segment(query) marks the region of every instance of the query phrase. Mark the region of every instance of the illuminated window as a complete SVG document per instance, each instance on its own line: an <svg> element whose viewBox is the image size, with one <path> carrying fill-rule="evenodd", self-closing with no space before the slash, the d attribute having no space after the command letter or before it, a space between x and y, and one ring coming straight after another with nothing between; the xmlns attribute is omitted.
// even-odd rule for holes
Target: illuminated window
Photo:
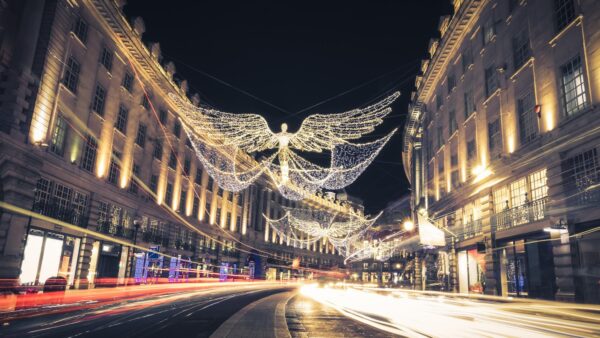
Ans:
<svg viewBox="0 0 600 338"><path fill-rule="evenodd" d="M130 72L126 71L124 75L122 83L122 87L126 89L128 92L132 92L134 76Z"/></svg>
<svg viewBox="0 0 600 338"><path fill-rule="evenodd" d="M64 76L62 81L66 88L70 90L73 94L77 92L78 83L80 70L80 65L78 61L72 56L70 56L67 61L64 73Z"/></svg>
<svg viewBox="0 0 600 338"><path fill-rule="evenodd" d="M124 134L126 133L127 122L128 116L128 111L126 107L125 106L121 104L119 107L119 109L115 123L115 127L116 129Z"/></svg>
<svg viewBox="0 0 600 338"><path fill-rule="evenodd" d="M78 17L73 26L73 32L81 42L85 44L87 41L88 25L86 21L82 18Z"/></svg>
<svg viewBox="0 0 600 338"><path fill-rule="evenodd" d="M67 126L64 118L59 114L56 121L54 130L51 141L50 150L54 153L61 156L64 154L64 147L66 139Z"/></svg>
<svg viewBox="0 0 600 338"><path fill-rule="evenodd" d="M503 186L498 188L494 189L493 193L494 203L494 212L499 213L510 208L510 199L509 190L507 186Z"/></svg>
<svg viewBox="0 0 600 338"><path fill-rule="evenodd" d="M106 97L106 92L105 88L98 83L95 88L94 97L92 101L92 111L93 111L99 115L102 116L104 115L105 101Z"/></svg>
<svg viewBox="0 0 600 338"><path fill-rule="evenodd" d="M93 172L96 157L97 147L98 147L97 142L92 136L88 135L87 138L82 157L81 168L89 172Z"/></svg>
<svg viewBox="0 0 600 338"><path fill-rule="evenodd" d="M514 36L512 41L514 69L519 69L531 56L531 50L529 44L529 38L527 28L523 28L516 36Z"/></svg>
<svg viewBox="0 0 600 338"><path fill-rule="evenodd" d="M592 149L580 153L563 161L561 165L563 180L565 187L565 193L568 199L575 204L584 205L597 203L600 202L600 190L594 187L600 183L600 163L596 149Z"/></svg>
<svg viewBox="0 0 600 338"><path fill-rule="evenodd" d="M548 197L547 174L547 169L544 169L533 173L529 175L529 179L531 192L531 200L534 201Z"/></svg>
<svg viewBox="0 0 600 338"><path fill-rule="evenodd" d="M537 116L535 112L535 99L533 93L530 91L524 95L520 98L517 99L517 111L519 119L519 131L521 144L526 144L530 142L535 139L538 135L538 121Z"/></svg>
<svg viewBox="0 0 600 338"><path fill-rule="evenodd" d="M145 124L140 123L138 127L138 129L136 137L136 144L140 146L142 148L146 147L145 146L146 135L147 127Z"/></svg>
<svg viewBox="0 0 600 338"><path fill-rule="evenodd" d="M522 178L510 184L511 202L511 207L518 207L524 205L529 200L528 195L527 186L527 182L526 178Z"/></svg>
<svg viewBox="0 0 600 338"><path fill-rule="evenodd" d="M100 56L100 62L106 69L106 70L110 72L112 68L113 60L113 54L105 45L102 49Z"/></svg>
<svg viewBox="0 0 600 338"><path fill-rule="evenodd" d="M554 0L554 11L557 31L560 31L570 24L575 18L575 8L573 0Z"/></svg>
<svg viewBox="0 0 600 338"><path fill-rule="evenodd" d="M561 89L562 101L564 113L568 116L574 115L587 107L587 97L582 65L580 56L578 54L577 56L568 61L567 63L560 67L561 75Z"/></svg>

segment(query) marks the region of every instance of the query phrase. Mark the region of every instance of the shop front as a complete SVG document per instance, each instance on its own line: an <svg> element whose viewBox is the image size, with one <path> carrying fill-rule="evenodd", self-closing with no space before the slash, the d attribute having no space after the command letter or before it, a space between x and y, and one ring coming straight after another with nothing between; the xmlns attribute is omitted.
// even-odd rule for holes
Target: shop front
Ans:
<svg viewBox="0 0 600 338"><path fill-rule="evenodd" d="M48 231L40 229L31 229L28 234L24 253L24 258L21 264L20 284L28 286L43 285L49 278L58 276L66 279L68 287L73 286L81 242L80 238L56 232Z"/></svg>
<svg viewBox="0 0 600 338"><path fill-rule="evenodd" d="M580 233L584 234L575 241L573 241L573 261L574 269L575 297L577 302L587 303L600 304L600 231L593 231L600 226L600 221L597 221L584 224L575 224L574 229L574 233Z"/></svg>
<svg viewBox="0 0 600 338"><path fill-rule="evenodd" d="M459 293L466 293L483 294L485 290L485 254L477 250L477 247L465 250L459 251L457 253Z"/></svg>
<svg viewBox="0 0 600 338"><path fill-rule="evenodd" d="M552 249L552 244L547 234L540 234L536 235L531 235L525 238L515 239L502 241L498 241L497 245L500 250L501 274L503 293L514 297L524 297L553 300L557 289L556 285L554 269L554 257Z"/></svg>

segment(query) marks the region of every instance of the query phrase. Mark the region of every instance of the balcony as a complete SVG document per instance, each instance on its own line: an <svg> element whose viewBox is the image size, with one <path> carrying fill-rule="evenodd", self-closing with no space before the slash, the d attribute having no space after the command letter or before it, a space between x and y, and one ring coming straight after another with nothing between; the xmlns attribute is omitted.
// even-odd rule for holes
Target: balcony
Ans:
<svg viewBox="0 0 600 338"><path fill-rule="evenodd" d="M87 225L87 219L82 212L71 203L66 204L60 203L54 199L49 199L47 200L40 200L34 202L32 210L46 216L54 218L72 224L85 228Z"/></svg>
<svg viewBox="0 0 600 338"><path fill-rule="evenodd" d="M126 228L122 226L113 225L111 221L106 221L99 224L97 230L102 233L107 234L126 239L133 239L135 230L136 229Z"/></svg>
<svg viewBox="0 0 600 338"><path fill-rule="evenodd" d="M469 221L463 224L463 229L462 233L459 234L459 239L462 240L466 240L477 236L482 234L482 219L477 219L479 220L475 220Z"/></svg>
<svg viewBox="0 0 600 338"><path fill-rule="evenodd" d="M518 226L545 219L547 216L547 211L546 209L548 197L540 199L534 201L525 203L524 205L504 210L491 216L491 226L497 231L509 229Z"/></svg>

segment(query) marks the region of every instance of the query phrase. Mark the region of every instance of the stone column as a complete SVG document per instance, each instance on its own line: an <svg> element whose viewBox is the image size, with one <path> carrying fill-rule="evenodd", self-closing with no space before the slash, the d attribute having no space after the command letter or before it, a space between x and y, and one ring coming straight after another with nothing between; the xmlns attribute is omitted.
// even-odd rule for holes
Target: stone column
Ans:
<svg viewBox="0 0 600 338"><path fill-rule="evenodd" d="M552 244L552 248L554 257L554 269L557 289L555 295L557 301L566 301L571 302L575 301L575 295L574 274L571 250L571 242L568 233L564 235L557 232L551 232Z"/></svg>

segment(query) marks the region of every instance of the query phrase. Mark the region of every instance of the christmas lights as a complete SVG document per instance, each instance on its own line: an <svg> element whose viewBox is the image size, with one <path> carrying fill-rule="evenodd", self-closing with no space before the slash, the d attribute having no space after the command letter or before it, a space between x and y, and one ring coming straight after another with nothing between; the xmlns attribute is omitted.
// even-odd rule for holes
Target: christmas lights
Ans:
<svg viewBox="0 0 600 338"><path fill-rule="evenodd" d="M342 255L346 255L350 253L350 249L353 243L364 236L364 234L375 222L381 214L381 213L371 219L355 215L349 216L343 216L322 211L282 207L285 211L284 216L278 219L271 219L264 215L267 223L279 236L285 240L302 245L310 245L320 240L327 241L333 245Z"/></svg>
<svg viewBox="0 0 600 338"><path fill-rule="evenodd" d="M341 189L352 183L370 164L395 132L396 129L382 138L369 143L357 144L348 141L358 139L374 130L391 111L390 105L400 95L396 93L368 107L335 114L316 114L306 118L297 133L288 133L286 123L281 125L281 132L273 134L264 118L255 114L235 114L194 106L173 93L169 95L181 111L185 130L198 156L206 168L208 173L223 188L230 191L238 191L244 189L265 172L273 180L283 196L291 200L300 200L320 189ZM331 155L329 167L320 166L303 158L295 151L318 152L329 151ZM247 155L267 151L274 149L274 153L259 159L257 163L252 164Z"/></svg>

